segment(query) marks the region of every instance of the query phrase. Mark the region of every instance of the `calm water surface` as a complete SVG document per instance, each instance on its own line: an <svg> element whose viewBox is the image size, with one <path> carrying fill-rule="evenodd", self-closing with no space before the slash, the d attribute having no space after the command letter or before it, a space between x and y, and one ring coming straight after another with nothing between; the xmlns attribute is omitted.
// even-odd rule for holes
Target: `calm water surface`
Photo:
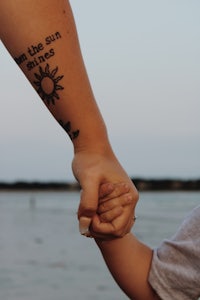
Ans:
<svg viewBox="0 0 200 300"><path fill-rule="evenodd" d="M0 300L66 300L79 299L88 300L92 299L99 300L103 299L110 300L123 300L128 299L120 290L111 277L93 240L87 239L79 235L76 214L79 198L78 192L42 192L38 193L22 192L0 192ZM170 237L179 225L181 221L189 211L200 203L200 192L178 192L172 193L146 192L140 194L140 201L137 207L138 218L134 228L135 234L144 242L153 247L159 244L163 238Z"/></svg>

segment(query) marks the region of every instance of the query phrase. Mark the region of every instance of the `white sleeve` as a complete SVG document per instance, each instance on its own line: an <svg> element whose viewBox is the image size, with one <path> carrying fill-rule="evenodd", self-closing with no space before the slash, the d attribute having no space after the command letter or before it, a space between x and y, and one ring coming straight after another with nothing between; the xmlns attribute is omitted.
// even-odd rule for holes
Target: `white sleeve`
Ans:
<svg viewBox="0 0 200 300"><path fill-rule="evenodd" d="M157 293L162 300L197 300L200 296L200 205L194 209L182 224L177 233L173 236L171 240L164 240L162 244L156 249L154 251L151 268L149 276L149 281L152 287Z"/></svg>

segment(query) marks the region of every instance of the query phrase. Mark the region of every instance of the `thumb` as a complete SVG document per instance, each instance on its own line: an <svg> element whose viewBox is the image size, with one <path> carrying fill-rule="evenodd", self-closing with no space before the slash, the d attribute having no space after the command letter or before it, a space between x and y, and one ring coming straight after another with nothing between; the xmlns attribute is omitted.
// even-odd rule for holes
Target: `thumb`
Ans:
<svg viewBox="0 0 200 300"><path fill-rule="evenodd" d="M90 183L85 186L83 186L83 188L81 192L80 201L78 212L79 226L80 233L83 235L87 234L89 232L89 228L93 217L96 213L98 205L98 193L99 185L100 184L92 182L94 183L88 182Z"/></svg>

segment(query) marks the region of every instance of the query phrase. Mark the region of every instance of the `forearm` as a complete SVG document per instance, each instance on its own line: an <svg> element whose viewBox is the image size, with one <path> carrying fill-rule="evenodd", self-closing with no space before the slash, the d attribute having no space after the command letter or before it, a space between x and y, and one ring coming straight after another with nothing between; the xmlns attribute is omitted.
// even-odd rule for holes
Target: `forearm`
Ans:
<svg viewBox="0 0 200 300"><path fill-rule="evenodd" d="M115 156L109 143L106 127L96 103L90 84L84 64L78 40L76 28L70 6L69 1L65 0L2 0L0 3L0 37L10 53L38 93L42 100L49 110L69 135L73 143L75 153L72 165L74 175L79 182L82 188L78 217L84 216L88 217L88 226L89 226L91 218L95 213L97 208L99 186L105 182L126 182L130 187L134 199L133 210L137 199L137 192L128 176L119 163Z"/></svg>
<svg viewBox="0 0 200 300"><path fill-rule="evenodd" d="M96 241L98 246L100 249L106 263L112 275L118 284L131 299L142 300L152 300L158 299L148 282L148 276L152 258L152 250L147 246L138 241L132 234L127 234L122 238L116 239L109 241Z"/></svg>
<svg viewBox="0 0 200 300"><path fill-rule="evenodd" d="M65 0L45 0L41 1L37 0L5 0L0 2L0 28L1 39L17 63L38 93L47 107L61 125L69 135L74 145L75 151L87 149L103 149L109 146L105 125L95 101L93 93L86 72L81 53L74 21L69 2Z"/></svg>

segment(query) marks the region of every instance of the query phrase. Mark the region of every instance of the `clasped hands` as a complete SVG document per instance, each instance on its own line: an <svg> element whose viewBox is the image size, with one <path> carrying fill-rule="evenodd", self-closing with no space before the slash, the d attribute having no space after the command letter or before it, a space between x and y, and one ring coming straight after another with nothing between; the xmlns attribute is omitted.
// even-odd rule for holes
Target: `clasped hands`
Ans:
<svg viewBox="0 0 200 300"><path fill-rule="evenodd" d="M82 188L78 212L79 228L82 235L93 237L97 239L107 240L115 238L122 237L130 231L133 225L135 216L135 209L138 199L138 193L134 185L116 158L112 151L108 151L104 153L97 153L85 151L76 153L72 164L73 172L81 187Z"/></svg>
<svg viewBox="0 0 200 300"><path fill-rule="evenodd" d="M100 240L111 240L117 238L123 237L125 234L129 233L136 219L133 208L135 203L135 200L131 194L129 185L125 183L119 183L115 184L109 183L105 183L100 186L99 193L99 198L97 211L91 219L88 228L88 218L83 216L79 218L79 229L81 234L87 237L91 237Z"/></svg>

